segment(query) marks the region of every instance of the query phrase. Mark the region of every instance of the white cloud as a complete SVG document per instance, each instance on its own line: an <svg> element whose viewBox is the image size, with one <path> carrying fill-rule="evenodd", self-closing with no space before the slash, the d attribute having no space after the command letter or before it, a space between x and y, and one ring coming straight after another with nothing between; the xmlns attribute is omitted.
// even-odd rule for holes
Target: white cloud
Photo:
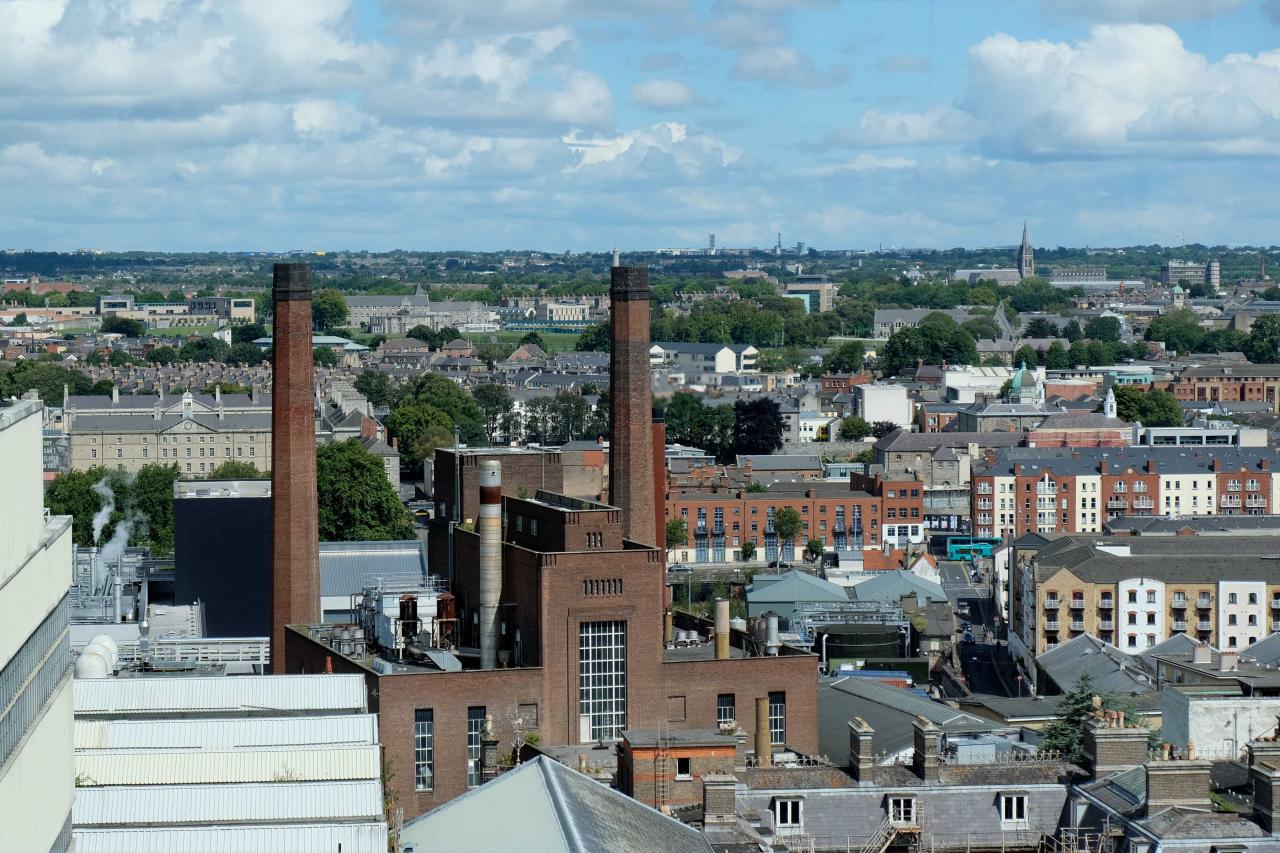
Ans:
<svg viewBox="0 0 1280 853"><path fill-rule="evenodd" d="M849 69L837 66L822 71L817 68L811 58L792 46L781 45L743 50L738 56L733 67L733 74L740 79L804 87L820 87L836 85L847 79Z"/></svg>
<svg viewBox="0 0 1280 853"><path fill-rule="evenodd" d="M827 139L828 144L868 147L939 144L959 144L973 137L977 125L969 114L948 106L937 106L923 112L885 112L870 109L864 113L855 127L838 132Z"/></svg>
<svg viewBox="0 0 1280 853"><path fill-rule="evenodd" d="M1125 21L1158 22L1186 19L1208 18L1233 11L1245 5L1249 0L1040 0L1047 16L1061 18L1077 18L1100 21Z"/></svg>
<svg viewBox="0 0 1280 853"><path fill-rule="evenodd" d="M679 110L698 105L702 100L696 91L688 85L679 81L670 79L654 78L632 86L631 97L638 103L649 108L663 110Z"/></svg>

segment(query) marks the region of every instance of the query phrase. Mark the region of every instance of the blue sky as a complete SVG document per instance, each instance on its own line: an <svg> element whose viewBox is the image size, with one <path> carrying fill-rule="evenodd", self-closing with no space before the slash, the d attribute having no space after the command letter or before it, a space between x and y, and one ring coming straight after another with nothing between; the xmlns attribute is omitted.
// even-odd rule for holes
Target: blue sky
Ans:
<svg viewBox="0 0 1280 853"><path fill-rule="evenodd" d="M1274 244L1280 208L1280 0L311 0L0 0L7 49L0 53L0 247L51 249L598 249L702 245L711 231L722 245L771 245L775 235L825 248L986 246L1015 243L1025 217L1037 246L1199 242Z"/></svg>

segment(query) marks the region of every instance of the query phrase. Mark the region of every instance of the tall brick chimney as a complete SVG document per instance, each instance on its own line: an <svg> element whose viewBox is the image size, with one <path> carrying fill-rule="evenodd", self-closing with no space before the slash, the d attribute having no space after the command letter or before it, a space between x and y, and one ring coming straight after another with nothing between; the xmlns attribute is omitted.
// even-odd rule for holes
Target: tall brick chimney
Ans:
<svg viewBox="0 0 1280 853"><path fill-rule="evenodd" d="M310 267L304 263L276 263L273 272L274 322L273 340L272 463L273 519L272 636L272 671L285 673L285 625L320 622L318 551L318 499L317 494Z"/></svg>
<svg viewBox="0 0 1280 853"><path fill-rule="evenodd" d="M611 422L609 462L609 502L622 510L623 536L641 544L662 548L655 527L653 449L650 366L649 360L650 338L649 330L650 292L646 267L614 266L611 271L611 313L610 400Z"/></svg>

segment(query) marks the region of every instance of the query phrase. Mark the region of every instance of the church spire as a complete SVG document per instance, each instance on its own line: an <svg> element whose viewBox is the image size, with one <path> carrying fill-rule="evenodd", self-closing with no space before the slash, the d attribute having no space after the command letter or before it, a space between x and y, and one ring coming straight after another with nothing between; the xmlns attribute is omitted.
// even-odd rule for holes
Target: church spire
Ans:
<svg viewBox="0 0 1280 853"><path fill-rule="evenodd" d="M1021 244L1018 251L1017 260L1017 265L1021 279L1035 275L1034 251L1029 241L1028 229L1026 220L1024 218L1024 224Z"/></svg>

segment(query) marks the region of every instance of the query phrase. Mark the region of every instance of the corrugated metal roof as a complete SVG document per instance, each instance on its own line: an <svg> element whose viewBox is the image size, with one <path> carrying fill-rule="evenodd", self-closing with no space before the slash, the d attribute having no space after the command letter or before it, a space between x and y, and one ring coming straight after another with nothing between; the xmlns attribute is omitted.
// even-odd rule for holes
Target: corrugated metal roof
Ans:
<svg viewBox="0 0 1280 853"><path fill-rule="evenodd" d="M78 752L75 757L77 775L89 786L239 783L266 782L380 779L380 746L365 746L216 752L212 751L164 750L119 752L109 751Z"/></svg>
<svg viewBox="0 0 1280 853"><path fill-rule="evenodd" d="M368 576L375 575L404 577L415 573L426 581L427 565L424 543L420 540L411 540L376 542L321 542L320 550L321 596L348 595L361 592Z"/></svg>
<svg viewBox="0 0 1280 853"><path fill-rule="evenodd" d="M126 825L137 827L219 823L274 823L279 822L381 820L383 807L381 783L377 780L225 785L190 785L77 787L72 816L75 827Z"/></svg>
<svg viewBox="0 0 1280 853"><path fill-rule="evenodd" d="M115 720L83 719L75 721L75 749L82 750L190 749L224 751L268 747L335 745L366 745L378 743L377 716L372 714L350 714L337 716L316 716L264 718L149 720Z"/></svg>
<svg viewBox="0 0 1280 853"><path fill-rule="evenodd" d="M84 679L76 682L75 713L78 717L91 715L142 716L198 712L208 713L333 712L367 712L364 678L357 674L317 674L311 675L224 676L171 678Z"/></svg>
<svg viewBox="0 0 1280 853"><path fill-rule="evenodd" d="M247 851L271 851L275 853L309 853L340 850L344 853L384 853L387 849L387 826L381 824L335 824L240 826L217 826L137 829L115 828L73 830L74 847L77 853L215 853L243 853Z"/></svg>

